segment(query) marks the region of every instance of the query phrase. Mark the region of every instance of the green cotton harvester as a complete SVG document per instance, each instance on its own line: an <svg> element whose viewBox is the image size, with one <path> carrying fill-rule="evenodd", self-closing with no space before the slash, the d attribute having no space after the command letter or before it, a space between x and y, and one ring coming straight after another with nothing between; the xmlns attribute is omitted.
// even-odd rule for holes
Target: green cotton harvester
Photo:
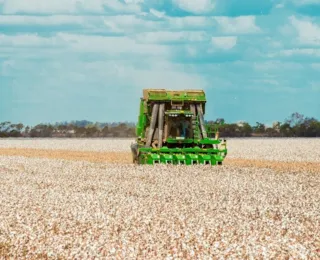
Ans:
<svg viewBox="0 0 320 260"><path fill-rule="evenodd" d="M218 125L206 124L204 118L206 101L206 97L203 90L191 90L171 91L163 89L144 89L140 104L138 123L136 129L136 142L131 145L131 149L134 163L151 165L156 164L173 164L177 165L181 164L190 165L196 164L217 165L221 165L227 154L226 140L219 139Z"/></svg>

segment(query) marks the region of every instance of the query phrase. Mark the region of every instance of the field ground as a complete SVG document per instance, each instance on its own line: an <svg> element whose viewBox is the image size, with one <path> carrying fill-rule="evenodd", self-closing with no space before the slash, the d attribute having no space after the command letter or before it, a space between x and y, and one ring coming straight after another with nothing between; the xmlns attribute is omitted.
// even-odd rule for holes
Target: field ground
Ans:
<svg viewBox="0 0 320 260"><path fill-rule="evenodd" d="M138 259L191 259L195 258L208 259L222 257L265 259L320 259L320 139L228 139L229 154L222 167L198 166L132 166L129 147L132 140L96 139L8 139L0 141L0 258L44 258L61 259L99 257L108 256L112 258Z"/></svg>

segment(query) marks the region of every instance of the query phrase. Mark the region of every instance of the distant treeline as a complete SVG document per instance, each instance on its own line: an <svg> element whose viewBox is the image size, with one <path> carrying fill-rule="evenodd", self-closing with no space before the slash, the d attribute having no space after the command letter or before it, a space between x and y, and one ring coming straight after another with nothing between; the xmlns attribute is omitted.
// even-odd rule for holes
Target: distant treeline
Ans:
<svg viewBox="0 0 320 260"><path fill-rule="evenodd" d="M0 123L0 137L27 137L31 138L44 137L49 138L47 137L57 138L61 137L76 138L89 138L108 137L113 138L126 137L135 138L135 124L130 122L108 123L95 123L84 120L82 121L75 121L50 124L39 124L35 126L26 126L20 123L16 124L9 122ZM320 137L320 121L314 118L306 117L298 113L293 113L290 117L282 122L274 122L272 126L266 126L265 124L258 122L252 126L246 122L229 123L221 118L214 121L205 121L209 125L215 125L220 124L219 128L220 136L223 137L305 137Z"/></svg>

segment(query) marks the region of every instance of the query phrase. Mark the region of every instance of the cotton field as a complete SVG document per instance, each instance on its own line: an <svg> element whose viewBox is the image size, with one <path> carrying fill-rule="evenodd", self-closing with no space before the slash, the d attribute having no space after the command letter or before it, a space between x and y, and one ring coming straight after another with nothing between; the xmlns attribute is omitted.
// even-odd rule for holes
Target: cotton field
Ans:
<svg viewBox="0 0 320 260"><path fill-rule="evenodd" d="M0 258L97 259L215 259L219 258L238 259L320 259L320 139L228 139L229 154L222 167L198 166L136 166L131 164L129 147L132 140L120 139L38 139L32 140L9 139L0 141Z"/></svg>
<svg viewBox="0 0 320 260"><path fill-rule="evenodd" d="M229 152L228 157L231 158L260 159L266 160L311 162L320 161L320 138L285 138L281 139L261 138L231 138L227 140ZM130 144L135 141L132 139L53 139L22 139L16 138L14 139L0 139L0 148L21 148L55 150L81 151L104 152L129 152Z"/></svg>

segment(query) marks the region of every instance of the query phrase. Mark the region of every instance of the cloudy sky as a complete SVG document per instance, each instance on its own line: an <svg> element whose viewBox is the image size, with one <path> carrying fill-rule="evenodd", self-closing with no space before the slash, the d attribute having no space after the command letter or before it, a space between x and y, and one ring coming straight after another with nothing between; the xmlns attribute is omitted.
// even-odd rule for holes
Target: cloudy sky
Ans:
<svg viewBox="0 0 320 260"><path fill-rule="evenodd" d="M243 120L253 123L257 121L267 123L277 120L282 121L295 111L320 119L320 0L196 0L7 0L0 0L0 121L22 122L26 124L86 119L93 121L137 121L138 104L143 88L205 89L208 99L206 119L222 117L231 122Z"/></svg>

